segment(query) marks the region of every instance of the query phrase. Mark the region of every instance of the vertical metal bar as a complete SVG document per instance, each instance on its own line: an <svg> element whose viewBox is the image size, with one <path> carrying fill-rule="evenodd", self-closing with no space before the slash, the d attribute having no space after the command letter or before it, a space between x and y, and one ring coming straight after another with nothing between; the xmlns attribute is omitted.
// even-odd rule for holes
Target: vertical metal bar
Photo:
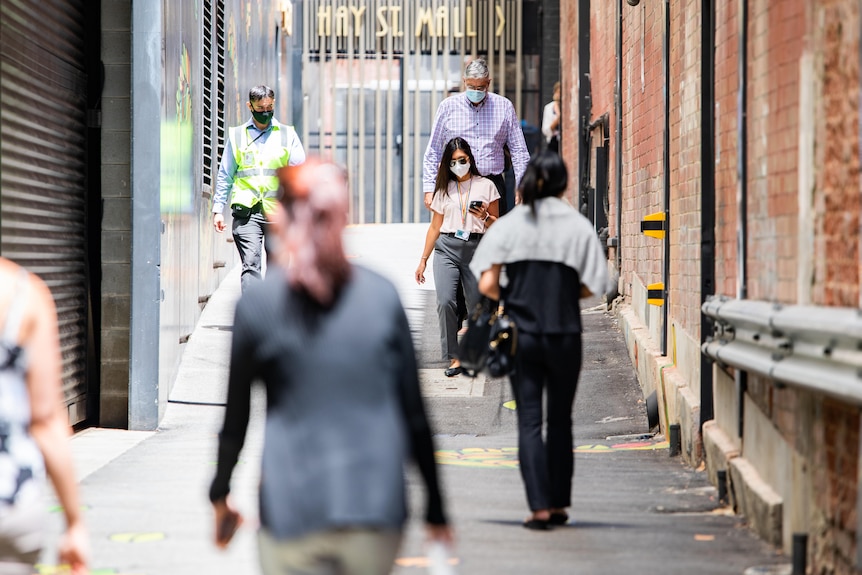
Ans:
<svg viewBox="0 0 862 575"><path fill-rule="evenodd" d="M498 70L497 77L498 93L505 97L506 91L506 79L505 66L506 62L505 53L505 33L499 39L498 52L497 56L498 62ZM496 30L498 25L496 9L497 7L497 0L490 3L492 16L489 20L489 32L492 42L489 51L493 49L498 39L496 35ZM505 0L503 0L504 4L502 5L505 16Z"/></svg>
<svg viewBox="0 0 862 575"><path fill-rule="evenodd" d="M487 51L487 63L490 74L494 77L494 62L495 58L494 49L494 29L493 25L494 17L494 6L495 0L486 0L485 20ZM499 93L497 86L500 80L496 77L494 85L495 92ZM479 24L478 17L477 19L477 27Z"/></svg>
<svg viewBox="0 0 862 575"><path fill-rule="evenodd" d="M161 75L151 73L162 67L162 2L133 2L131 15L133 51L132 64L132 129L135 136L132 140L131 161L132 227L130 350L128 416L129 430L152 430L158 428L159 416L167 401L167 382L159 382L159 346L161 293L160 256L161 218L159 200L160 163L158 151L160 147Z"/></svg>
<svg viewBox="0 0 862 575"><path fill-rule="evenodd" d="M748 0L739 0L739 33L738 74L739 78L738 99L738 156L737 173L738 177L737 188L737 299L747 299L747 175L748 171L747 162L748 157L747 136L747 70L748 26Z"/></svg>
<svg viewBox="0 0 862 575"><path fill-rule="evenodd" d="M358 147L357 154L358 164L357 169L358 175L354 184L357 190L357 207L358 215L356 219L357 223L364 224L366 220L365 211L366 205L365 198L366 188L365 184L366 172L366 128L365 107L367 91L366 72L366 34L370 33L366 31L360 36L359 64L359 79L360 93L358 99ZM376 7L372 4L371 8L376 15Z"/></svg>
<svg viewBox="0 0 862 575"><path fill-rule="evenodd" d="M590 157L590 149L588 129L589 120L591 115L590 58L590 0L578 0L577 20L578 34L578 78L577 82L578 90L578 122L577 126L578 156L578 206L581 210L586 200L586 194L589 183L588 176Z"/></svg>
<svg viewBox="0 0 862 575"><path fill-rule="evenodd" d="M311 82L305 83L304 78L305 74L310 70L310 51L312 44L312 35L310 27L311 14L312 10L307 8L303 5L302 12L302 40L303 44L302 55L302 65L303 85L310 85ZM302 115L302 143L304 147L309 148L309 143L310 123L308 120L309 108L308 106L309 98L307 94L303 92L301 105Z"/></svg>
<svg viewBox="0 0 862 575"><path fill-rule="evenodd" d="M701 93L701 244L700 254L701 266L701 305L715 292L715 6L713 0L701 0L701 44L702 48L701 69L702 86ZM703 424L714 417L713 388L713 364L705 354L701 353L700 364L700 393L701 397L700 426L701 432ZM700 341L703 345L712 334L713 328L712 319L701 311Z"/></svg>
<svg viewBox="0 0 862 575"><path fill-rule="evenodd" d="M375 45L375 60L374 58L376 84L374 96L375 100L375 124L374 157L374 223L381 223L383 178L383 171L382 162L383 158L382 149L382 124L383 120L382 99L383 81L381 77L384 60L385 40L376 40ZM391 5L388 1L385 6L390 7Z"/></svg>
<svg viewBox="0 0 862 575"><path fill-rule="evenodd" d="M665 0L663 7L664 16L663 51L662 57L663 61L664 77L663 95L664 105L663 167L664 207L666 231L664 236L663 273L664 293L665 299L662 308L661 355L668 356L668 310L670 303L669 293L670 289L669 281L670 271L670 152L670 92L671 88L670 73L670 0Z"/></svg>
<svg viewBox="0 0 862 575"><path fill-rule="evenodd" d="M478 54L478 48L479 40L478 31L479 9L478 0L470 0L472 9L472 30L475 30L477 35L471 37L470 44L470 48L471 60L477 58ZM470 29L467 25L466 16L465 14L465 30ZM462 78L465 65L462 60Z"/></svg>
<svg viewBox="0 0 862 575"><path fill-rule="evenodd" d="M328 54L327 63L330 81L328 87L328 95L329 111L327 120L328 144L328 158L332 159L336 159L337 141L337 127L336 114L338 93L337 92L338 41L336 19L336 14L337 2L333 2L333 6L332 23L330 33L330 50Z"/></svg>
<svg viewBox="0 0 862 575"><path fill-rule="evenodd" d="M615 105L616 125L615 146L616 180L615 184L616 192L616 268L618 273L622 273L621 267L622 221L622 192L623 164L622 160L623 148L622 142L623 126L623 111L622 98L623 88L622 84L623 64L623 0L617 0L616 59L616 84Z"/></svg>
<svg viewBox="0 0 862 575"><path fill-rule="evenodd" d="M748 25L748 0L739 0L738 9L739 36L738 41L738 113L737 194L737 299L747 299L747 161L748 157L747 140L747 73ZM744 437L745 396L747 389L747 372L737 369L734 376L738 407L738 431L740 439Z"/></svg>
<svg viewBox="0 0 862 575"><path fill-rule="evenodd" d="M317 106L319 111L317 120L318 142L318 155L323 156L325 134L324 130L326 125L325 118L325 89L326 85L325 78L325 72L327 61L327 37L322 34L318 34L319 43L318 58L318 95L319 99Z"/></svg>
<svg viewBox="0 0 862 575"><path fill-rule="evenodd" d="M522 92L524 80L523 65L523 0L517 0L516 5L516 32L515 36L516 68L515 91L515 107L519 118L523 118L523 101Z"/></svg>
<svg viewBox="0 0 862 575"><path fill-rule="evenodd" d="M422 188L423 167L422 162L421 137L421 120L422 116L420 79L421 75L421 55L418 48L409 56L413 59L410 67L413 71L413 127L412 137L414 152L413 157L414 193L417 198L421 198L414 206L414 218L417 223L420 219L420 210L424 208L424 196ZM432 99L429 95L430 103L428 113L434 114L437 108Z"/></svg>
<svg viewBox="0 0 862 575"><path fill-rule="evenodd" d="M386 170L385 181L386 197L385 202L386 206L385 217L385 223L392 223L393 219L393 184L392 180L393 174L392 142L393 132L393 101L391 72L395 63L394 52L394 34L389 34L387 38L387 58L388 62L387 73L386 110L385 149L385 160Z"/></svg>
<svg viewBox="0 0 862 575"><path fill-rule="evenodd" d="M349 173L355 173L355 162L354 118L353 109L356 103L354 96L354 77L353 68L356 61L355 52L355 41L354 28L355 22L350 17L346 32L347 35L346 40L348 45L347 54L347 81L346 100L345 104L346 110L346 166L348 166ZM355 221L357 205L351 196L349 204L348 221L352 222ZM354 192L350 192L352 197Z"/></svg>
<svg viewBox="0 0 862 575"><path fill-rule="evenodd" d="M414 179L414 186L410 186L411 171L415 175L415 156L419 153L413 138L407 135L415 133L415 128L411 128L415 123L411 114L409 66L410 58L409 50L402 50L401 81L402 115L402 130L401 134L402 142L402 195L403 199L402 220L405 223L415 219L418 206L416 200L418 196ZM413 207L411 211L409 202L411 194L413 198ZM412 158L413 162L408 161Z"/></svg>

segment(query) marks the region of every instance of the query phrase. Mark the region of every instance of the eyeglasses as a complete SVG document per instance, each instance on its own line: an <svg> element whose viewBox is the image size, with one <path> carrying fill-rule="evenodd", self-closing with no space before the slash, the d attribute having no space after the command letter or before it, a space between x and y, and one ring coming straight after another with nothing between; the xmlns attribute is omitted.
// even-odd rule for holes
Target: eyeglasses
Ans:
<svg viewBox="0 0 862 575"><path fill-rule="evenodd" d="M468 163L470 159L466 158L458 158L460 159L449 161L450 167L454 167L458 164L464 165Z"/></svg>

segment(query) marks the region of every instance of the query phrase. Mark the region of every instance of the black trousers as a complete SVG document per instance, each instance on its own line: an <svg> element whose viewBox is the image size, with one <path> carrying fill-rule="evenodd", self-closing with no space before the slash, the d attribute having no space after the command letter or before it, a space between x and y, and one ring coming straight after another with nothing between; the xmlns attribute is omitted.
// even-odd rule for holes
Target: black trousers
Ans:
<svg viewBox="0 0 862 575"><path fill-rule="evenodd" d="M574 448L572 412L582 359L581 334L539 335L522 332L518 334L518 347L514 372L510 377L515 397L519 436L518 441L520 470L525 487L528 504L532 511L570 506L572 481L574 470ZM545 389L547 405L546 418L542 403ZM546 439L542 434L543 423L547 421Z"/></svg>
<svg viewBox="0 0 862 575"><path fill-rule="evenodd" d="M494 174L485 176L494 183L500 195L499 208L499 216L505 215L508 211L508 204L507 200L505 178L503 174Z"/></svg>

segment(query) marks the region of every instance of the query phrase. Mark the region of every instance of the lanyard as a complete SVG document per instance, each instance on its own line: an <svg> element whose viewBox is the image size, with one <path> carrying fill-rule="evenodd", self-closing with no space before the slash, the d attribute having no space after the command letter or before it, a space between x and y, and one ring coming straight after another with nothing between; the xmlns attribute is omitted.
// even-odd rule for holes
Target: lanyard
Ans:
<svg viewBox="0 0 862 575"><path fill-rule="evenodd" d="M244 152L250 148L253 144L265 134L266 134L268 130L264 130L256 137L250 142L244 146L243 151ZM250 135L248 131L250 126L246 126L245 131L246 129L246 136L249 137Z"/></svg>
<svg viewBox="0 0 862 575"><path fill-rule="evenodd" d="M456 183L458 191L460 212L461 212L462 225L465 229L466 227L467 214L469 209L469 200L470 192L472 188L472 183L473 179L471 175L470 184L467 190L466 194L466 198L462 195L461 190L461 182L456 179Z"/></svg>

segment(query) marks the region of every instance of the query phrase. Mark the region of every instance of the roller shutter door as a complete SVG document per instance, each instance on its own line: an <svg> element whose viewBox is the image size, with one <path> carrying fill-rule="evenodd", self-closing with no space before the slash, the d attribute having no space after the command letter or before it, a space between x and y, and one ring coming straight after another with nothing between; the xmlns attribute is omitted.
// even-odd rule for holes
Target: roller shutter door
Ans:
<svg viewBox="0 0 862 575"><path fill-rule="evenodd" d="M50 287L57 304L63 361L64 392L72 424L86 417L86 374L88 310L88 290L86 272L86 88L83 2L70 0L0 0L0 254L15 261L43 278Z"/></svg>

